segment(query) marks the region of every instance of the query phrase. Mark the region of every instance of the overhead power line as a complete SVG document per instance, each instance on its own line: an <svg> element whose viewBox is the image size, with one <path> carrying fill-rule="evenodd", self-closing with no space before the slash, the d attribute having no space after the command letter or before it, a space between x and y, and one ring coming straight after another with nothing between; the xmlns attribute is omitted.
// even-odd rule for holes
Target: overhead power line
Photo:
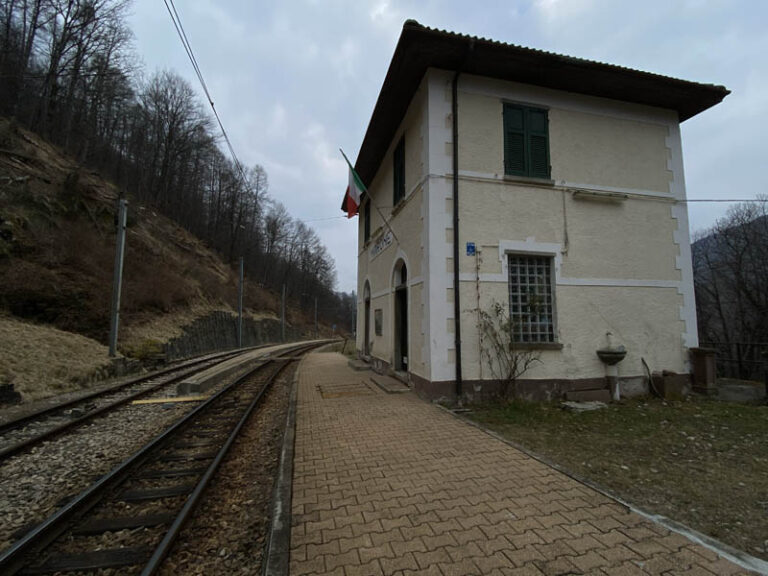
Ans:
<svg viewBox="0 0 768 576"><path fill-rule="evenodd" d="M173 0L164 0L165 5L172 20L175 28L202 88L219 126L236 168L245 185L249 192L253 193L227 132L217 111L201 70L195 56L190 42L187 36Z"/></svg>
<svg viewBox="0 0 768 576"><path fill-rule="evenodd" d="M768 197L764 198L738 199L689 199L678 201L684 203L708 203L706 202L733 203L745 202L747 203L752 202L763 203L768 202Z"/></svg>

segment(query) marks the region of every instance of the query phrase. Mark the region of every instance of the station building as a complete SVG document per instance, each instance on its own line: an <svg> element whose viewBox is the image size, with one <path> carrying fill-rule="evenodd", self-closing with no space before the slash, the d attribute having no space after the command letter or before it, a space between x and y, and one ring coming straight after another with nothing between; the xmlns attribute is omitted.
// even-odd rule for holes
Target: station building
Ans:
<svg viewBox="0 0 768 576"><path fill-rule="evenodd" d="M515 382L515 394L531 398L555 398L569 392L604 388L606 369L595 350L623 346L627 355L616 367L625 392L642 388L648 368L685 382L690 372L689 349L698 345L680 123L718 103L729 93L724 87L687 81L424 27L411 19L405 23L354 167L367 188L359 208L357 349L377 370L396 374L428 398L481 397L498 389L499 382L484 357L479 315L499 302L513 323L518 348L535 351L539 359Z"/></svg>

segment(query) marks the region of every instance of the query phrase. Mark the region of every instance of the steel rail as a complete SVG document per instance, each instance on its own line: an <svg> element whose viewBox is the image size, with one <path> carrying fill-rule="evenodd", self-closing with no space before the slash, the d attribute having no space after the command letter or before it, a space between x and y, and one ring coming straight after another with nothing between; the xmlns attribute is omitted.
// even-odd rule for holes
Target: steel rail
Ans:
<svg viewBox="0 0 768 576"><path fill-rule="evenodd" d="M182 380L194 372L194 365L184 367L189 369L174 378L161 382L97 408L79 417L66 422L21 441L0 450L0 463L14 455L27 450L47 440L57 436L68 430L73 429L103 414L156 391L161 388ZM231 354L212 365L214 366L238 354ZM121 388L110 390L110 392L119 392ZM130 385L142 382L138 381ZM147 377L144 381L151 379ZM127 388L128 384L122 388ZM197 364L205 362L201 361Z"/></svg>
<svg viewBox="0 0 768 576"><path fill-rule="evenodd" d="M196 507L204 491L213 477L243 427L266 392L277 378L293 360L287 360L269 378L265 384L250 403L246 410L220 450L186 501L182 509L177 516L142 571L140 576L150 576L157 571L168 554L184 525Z"/></svg>
<svg viewBox="0 0 768 576"><path fill-rule="evenodd" d="M243 352L271 345L267 345L228 351L208 355L191 360L185 361L181 364L152 372L147 374L135 377L98 391L26 414L17 418L0 423L0 433L19 428L43 416L101 396L116 392L133 385L180 370L193 367L205 362L225 357L231 357Z"/></svg>
<svg viewBox="0 0 768 576"><path fill-rule="evenodd" d="M72 522L81 517L98 504L107 491L117 486L129 478L133 468L139 465L151 456L152 451L160 447L176 433L213 405L217 400L241 384L255 372L278 360L280 357L260 359L263 360L232 383L224 387L186 415L154 438L144 446L94 483L23 536L10 547L0 554L0 573L11 575L15 574L27 564L26 557L36 550L44 549L65 532ZM296 346L280 353L288 353L309 349L319 344Z"/></svg>

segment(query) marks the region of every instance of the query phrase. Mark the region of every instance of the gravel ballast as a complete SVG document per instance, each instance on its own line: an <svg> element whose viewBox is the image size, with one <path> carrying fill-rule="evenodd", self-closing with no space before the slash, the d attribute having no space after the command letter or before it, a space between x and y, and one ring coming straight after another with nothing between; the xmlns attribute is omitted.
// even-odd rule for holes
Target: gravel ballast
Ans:
<svg viewBox="0 0 768 576"><path fill-rule="evenodd" d="M40 522L126 458L143 446L164 429L197 406L196 402L170 403L126 405L70 432L53 440L47 441L31 450L8 459L0 467L0 517L4 518L0 526L0 550L6 549L28 529ZM236 373L220 381L211 393L238 378ZM167 392L162 389L152 395L160 397Z"/></svg>

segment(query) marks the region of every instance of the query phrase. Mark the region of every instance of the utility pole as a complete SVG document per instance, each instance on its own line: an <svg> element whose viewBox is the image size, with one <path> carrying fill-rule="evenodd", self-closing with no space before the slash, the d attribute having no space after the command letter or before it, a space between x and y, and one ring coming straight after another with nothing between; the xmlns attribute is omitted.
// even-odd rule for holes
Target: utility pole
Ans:
<svg viewBox="0 0 768 576"><path fill-rule="evenodd" d="M116 355L120 305L125 243L125 235L127 219L127 201L122 198L119 201L117 224L117 233L113 283L112 303L109 342L109 357L115 357Z"/></svg>
<svg viewBox="0 0 768 576"><path fill-rule="evenodd" d="M285 323L286 301L286 286L284 283L282 286L281 317L281 341L285 343Z"/></svg>
<svg viewBox="0 0 768 576"><path fill-rule="evenodd" d="M242 255L239 260L239 280L238 303L238 327L237 342L238 348L242 348L243 344L242 340L243 324L243 295L244 273L244 260Z"/></svg>
<svg viewBox="0 0 768 576"><path fill-rule="evenodd" d="M315 333L315 338L319 338L318 321L318 299L316 295L314 298L315 309L314 310Z"/></svg>

